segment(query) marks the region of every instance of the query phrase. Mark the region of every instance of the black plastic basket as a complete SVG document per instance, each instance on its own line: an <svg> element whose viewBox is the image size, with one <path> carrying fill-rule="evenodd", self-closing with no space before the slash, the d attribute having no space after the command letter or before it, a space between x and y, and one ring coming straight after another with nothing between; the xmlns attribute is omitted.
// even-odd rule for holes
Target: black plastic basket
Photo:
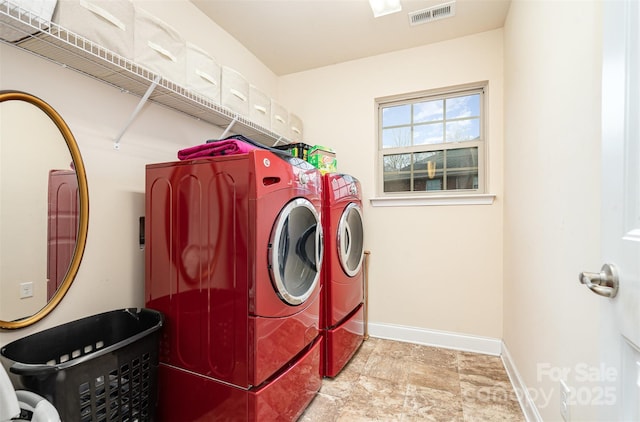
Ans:
<svg viewBox="0 0 640 422"><path fill-rule="evenodd" d="M154 421L157 402L157 378L159 335L163 320L162 314L155 310L134 308L112 311L88 317L33 334L10 343L0 350L3 364L8 368L14 387L34 391L49 400L57 409L62 421L96 422L101 421Z"/></svg>
<svg viewBox="0 0 640 422"><path fill-rule="evenodd" d="M311 146L307 144L299 142L300 143L296 143L276 146L274 148L286 151L290 153L293 156L307 161L308 157L308 151L310 150Z"/></svg>

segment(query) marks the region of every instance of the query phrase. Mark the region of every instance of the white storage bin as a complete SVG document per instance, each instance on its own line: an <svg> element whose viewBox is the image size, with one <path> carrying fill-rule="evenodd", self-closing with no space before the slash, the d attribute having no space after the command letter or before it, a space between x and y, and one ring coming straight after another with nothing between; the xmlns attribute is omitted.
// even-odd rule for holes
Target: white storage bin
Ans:
<svg viewBox="0 0 640 422"><path fill-rule="evenodd" d="M256 86L251 85L249 99L250 109L249 114L250 120L266 129L270 129L271 125L271 101L270 97L261 91Z"/></svg>
<svg viewBox="0 0 640 422"><path fill-rule="evenodd" d="M289 138L289 114L287 109L283 106L272 99L271 102L271 130L276 133L280 135Z"/></svg>
<svg viewBox="0 0 640 422"><path fill-rule="evenodd" d="M289 135L292 142L301 142L303 138L303 123L300 117L290 112L289 117L289 123L290 131Z"/></svg>
<svg viewBox="0 0 640 422"><path fill-rule="evenodd" d="M231 68L226 66L222 66L221 85L221 104L227 107L233 111L244 116L249 116L249 96L250 86L242 74Z"/></svg>
<svg viewBox="0 0 640 422"><path fill-rule="evenodd" d="M134 26L135 14L133 2L129 0L61 0L58 4L53 18L54 22L68 30L88 39L105 48L119 55L129 59L134 59Z"/></svg>
<svg viewBox="0 0 640 422"><path fill-rule="evenodd" d="M143 9L136 7L136 13L134 33L134 61L150 70L179 85L185 86L186 78L186 43L182 36L172 27L160 19Z"/></svg>
<svg viewBox="0 0 640 422"><path fill-rule="evenodd" d="M44 28L48 28L56 6L57 0L11 0L12 5L15 5L18 9L10 10L10 15L15 16L23 16L22 12L27 12L39 24ZM0 16L0 22L9 22L11 25L0 25L0 39L12 42L26 37L34 33L33 28L28 26L14 23L14 20ZM13 25L17 29L12 29ZM17 12L20 8L20 13Z"/></svg>
<svg viewBox="0 0 640 422"><path fill-rule="evenodd" d="M198 93L218 104L220 103L220 99L221 87L220 83L221 75L221 68L217 61L205 51L190 42L186 42L186 87L194 92Z"/></svg>

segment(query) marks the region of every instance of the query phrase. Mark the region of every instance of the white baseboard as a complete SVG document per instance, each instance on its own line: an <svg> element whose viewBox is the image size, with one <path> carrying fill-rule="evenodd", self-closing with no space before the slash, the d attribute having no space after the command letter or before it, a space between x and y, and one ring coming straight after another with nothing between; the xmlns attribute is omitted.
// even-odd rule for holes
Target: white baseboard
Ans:
<svg viewBox="0 0 640 422"><path fill-rule="evenodd" d="M519 402L521 408L527 421L530 422L542 422L543 420L537 409L535 404L529 393L529 391L524 382L520 376L505 344L503 342L502 347L502 360L513 387L516 392Z"/></svg>
<svg viewBox="0 0 640 422"><path fill-rule="evenodd" d="M368 322L368 331L370 336L380 338L407 342L451 349L500 356L502 349L502 341L499 339L462 334L456 333L389 324L372 323Z"/></svg>

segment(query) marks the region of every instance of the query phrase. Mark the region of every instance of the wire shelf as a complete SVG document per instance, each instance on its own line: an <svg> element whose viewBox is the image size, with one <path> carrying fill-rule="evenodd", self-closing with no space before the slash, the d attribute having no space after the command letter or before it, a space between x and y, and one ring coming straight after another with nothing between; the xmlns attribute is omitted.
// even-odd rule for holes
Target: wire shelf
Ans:
<svg viewBox="0 0 640 422"><path fill-rule="evenodd" d="M257 124L208 98L175 83L149 70L142 66L56 24L33 15L7 0L0 0L0 41L19 48L91 77L139 97L144 97L152 84L158 83L148 97L149 101L162 105L222 128L226 128L225 133L231 131L245 136L265 145L272 146L279 143L290 143L287 138Z"/></svg>

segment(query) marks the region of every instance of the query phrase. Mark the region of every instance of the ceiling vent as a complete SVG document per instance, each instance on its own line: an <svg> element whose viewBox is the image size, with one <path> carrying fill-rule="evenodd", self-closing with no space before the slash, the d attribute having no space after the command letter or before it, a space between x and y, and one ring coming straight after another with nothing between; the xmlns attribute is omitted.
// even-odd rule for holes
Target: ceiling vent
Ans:
<svg viewBox="0 0 640 422"><path fill-rule="evenodd" d="M410 24L412 26L434 21L454 16L455 14L455 1L446 3L413 12L408 13Z"/></svg>

